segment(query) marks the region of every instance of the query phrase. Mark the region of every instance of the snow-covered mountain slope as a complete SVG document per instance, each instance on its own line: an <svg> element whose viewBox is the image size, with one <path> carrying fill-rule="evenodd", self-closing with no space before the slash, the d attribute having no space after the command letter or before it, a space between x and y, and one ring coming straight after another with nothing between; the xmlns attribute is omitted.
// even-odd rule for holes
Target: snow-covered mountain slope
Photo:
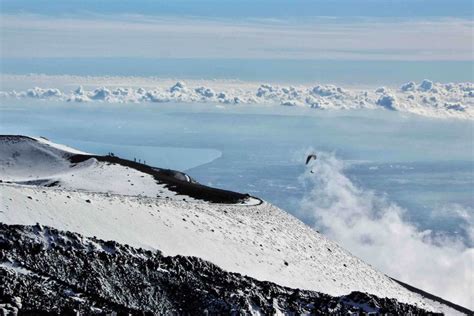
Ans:
<svg viewBox="0 0 474 316"><path fill-rule="evenodd" d="M173 199L201 199L216 202L259 204L260 200L239 193L211 188L199 184L186 174L176 171L151 167L144 164L118 158L112 154L105 156L98 156L82 152L59 144L55 144L44 138L35 138L20 136L0 136L0 174L2 180L27 185L52 186L59 187L69 190L78 190L135 196L158 197Z"/></svg>
<svg viewBox="0 0 474 316"><path fill-rule="evenodd" d="M53 177L57 174L68 171L70 167L70 163L67 159L75 154L86 154L71 148L50 142L44 138L36 138L13 136L0 136L0 149L1 155L0 166L0 170L3 180L28 180L39 179L45 177Z"/></svg>
<svg viewBox="0 0 474 316"><path fill-rule="evenodd" d="M45 147L37 148L38 142L33 139L23 142L4 137L0 151L0 179L4 179L0 186L0 222L7 224L34 225L38 223L60 229L143 248L162 251L167 256L181 255L198 257L214 264L227 271L240 273L259 280L270 281L283 286L312 290L335 296L345 295L354 291L364 292L381 297L394 298L401 302L412 304L429 311L450 310L446 305L435 303L401 285L349 253L339 246L305 225L294 217L267 203L249 203L255 199L247 197L246 203L216 203L216 199L202 197L212 197L214 190L186 180L172 184L153 183L153 178L146 178L147 173L131 167L143 168L130 163L129 167L100 160L99 156L73 155L67 152L45 154ZM130 191L113 183L126 180L129 175L142 191ZM36 176L34 164L21 162L23 156L32 162L37 152L48 161L39 163L41 172ZM59 181L60 186L31 185L31 180L39 179L39 174L45 178ZM174 194L172 199L150 193L148 186L161 190L167 189ZM60 158L79 157L81 161L68 164ZM181 193L187 190L196 198L191 199ZM79 180L68 180L70 170ZM180 185L190 186L196 190L181 189ZM52 168L51 175L47 175L47 164ZM15 152L21 152L14 158L10 155ZM27 174L21 169L30 166ZM29 152L27 143L34 144ZM231 196L233 192L223 191ZM54 169L58 160L58 170Z"/></svg>

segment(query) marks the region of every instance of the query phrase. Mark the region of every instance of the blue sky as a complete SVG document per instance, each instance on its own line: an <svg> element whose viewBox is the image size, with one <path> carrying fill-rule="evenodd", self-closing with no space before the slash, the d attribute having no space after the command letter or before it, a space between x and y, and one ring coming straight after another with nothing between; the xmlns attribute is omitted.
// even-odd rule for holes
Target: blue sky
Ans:
<svg viewBox="0 0 474 316"><path fill-rule="evenodd" d="M278 18L320 16L353 17L357 16L380 17L457 17L472 18L473 12L473 1L467 0L199 0L143 0L129 1L107 0L64 0L60 1L46 0L1 0L2 11L9 14L25 12L50 15L67 14L82 14L88 13L113 14L122 13L133 14L187 16L230 18L255 17L266 18Z"/></svg>

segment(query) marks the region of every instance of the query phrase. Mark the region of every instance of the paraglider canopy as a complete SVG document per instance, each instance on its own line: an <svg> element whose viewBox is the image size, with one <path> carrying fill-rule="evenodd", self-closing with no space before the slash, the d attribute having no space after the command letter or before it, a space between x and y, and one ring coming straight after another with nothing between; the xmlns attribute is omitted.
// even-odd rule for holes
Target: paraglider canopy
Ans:
<svg viewBox="0 0 474 316"><path fill-rule="evenodd" d="M310 154L309 156L308 154L306 161L306 165L308 165L310 161L314 159L315 161L317 158L318 157L314 154Z"/></svg>

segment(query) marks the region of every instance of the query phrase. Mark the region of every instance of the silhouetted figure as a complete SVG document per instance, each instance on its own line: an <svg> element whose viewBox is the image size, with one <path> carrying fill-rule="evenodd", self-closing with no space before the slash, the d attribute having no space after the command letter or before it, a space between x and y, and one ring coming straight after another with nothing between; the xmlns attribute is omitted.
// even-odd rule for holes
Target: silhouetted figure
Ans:
<svg viewBox="0 0 474 316"><path fill-rule="evenodd" d="M306 165L310 164L309 163L312 159L316 160L317 158L318 157L314 154L310 154L309 156L308 154L306 161Z"/></svg>

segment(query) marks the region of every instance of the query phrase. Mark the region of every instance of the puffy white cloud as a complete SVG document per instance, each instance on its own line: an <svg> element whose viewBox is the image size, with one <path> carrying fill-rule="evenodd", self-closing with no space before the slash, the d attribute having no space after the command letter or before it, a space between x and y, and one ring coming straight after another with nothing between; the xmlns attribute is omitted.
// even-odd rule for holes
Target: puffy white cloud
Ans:
<svg viewBox="0 0 474 316"><path fill-rule="evenodd" d="M200 87L195 89L195 92L202 96L207 98L211 98L215 96L215 92L212 89L204 87Z"/></svg>
<svg viewBox="0 0 474 316"><path fill-rule="evenodd" d="M32 89L28 89L25 93L27 97L36 98L44 98L57 97L61 97L62 95L61 91L58 89L52 88L48 89L44 89L37 87L36 87Z"/></svg>
<svg viewBox="0 0 474 316"><path fill-rule="evenodd" d="M296 101L285 101L281 103L281 105L286 106L300 106L301 104L300 102Z"/></svg>
<svg viewBox="0 0 474 316"><path fill-rule="evenodd" d="M73 94L76 95L81 96L85 95L85 94L84 90L82 86L80 86L75 90L74 90Z"/></svg>
<svg viewBox="0 0 474 316"><path fill-rule="evenodd" d="M382 94L388 93L389 90L385 87L380 87L376 89L375 92L375 93Z"/></svg>
<svg viewBox="0 0 474 316"><path fill-rule="evenodd" d="M432 89L433 87L433 82L429 80L425 79L426 80L423 80L419 86L419 90L424 91L428 91Z"/></svg>
<svg viewBox="0 0 474 316"><path fill-rule="evenodd" d="M460 111L466 111L466 106L463 105L459 103L446 103L445 102L444 107L449 110Z"/></svg>
<svg viewBox="0 0 474 316"><path fill-rule="evenodd" d="M277 91L270 85L266 84L261 84L256 93L256 96L259 97L265 97L271 95Z"/></svg>
<svg viewBox="0 0 474 316"><path fill-rule="evenodd" d="M88 94L88 97L92 100L105 100L111 95L111 91L104 87L100 87L102 88L98 88L93 91L91 92L93 93Z"/></svg>
<svg viewBox="0 0 474 316"><path fill-rule="evenodd" d="M344 93L343 92L342 88L334 86L335 85L329 85L323 86L319 85L315 87L311 91L313 95L318 95L323 97L334 96L341 96L339 95Z"/></svg>
<svg viewBox="0 0 474 316"><path fill-rule="evenodd" d="M416 84L413 82L409 82L404 84L400 87L400 90L404 92L411 91L415 91L416 89Z"/></svg>
<svg viewBox="0 0 474 316"><path fill-rule="evenodd" d="M103 87L86 89L81 86L70 92L60 90L55 88L49 89L35 88L20 92L14 91L0 91L0 98L29 98L59 100L63 100L71 102L85 102L130 103L151 102L155 103L172 102L200 102L230 104L267 104L305 107L319 109L374 109L382 107L391 110L409 112L432 117L453 117L467 119L474 119L474 83L434 83L426 79L418 86L412 82L408 82L395 91L382 87L375 90L353 89L346 89L333 85L295 86L286 86L240 82L228 84L215 81L198 82L188 85L181 81L171 84L146 84L146 79L119 77L122 82L143 82L143 86L132 88L124 84L120 86L120 81L111 77L99 77L97 81L101 86L105 82L112 82L110 87ZM88 78L83 80L89 87L93 86ZM74 77L74 82L80 81L82 77Z"/></svg>
<svg viewBox="0 0 474 316"><path fill-rule="evenodd" d="M148 91L150 92L146 92L144 96L143 95L142 100L147 101L158 103L170 102L169 101L171 100L168 97L156 91Z"/></svg>
<svg viewBox="0 0 474 316"><path fill-rule="evenodd" d="M170 92L174 93L177 92L183 92L187 90L185 83L183 82L178 81L177 83L170 88Z"/></svg>
<svg viewBox="0 0 474 316"><path fill-rule="evenodd" d="M376 102L376 104L390 110L396 110L397 101L394 95L387 94L385 95L380 96Z"/></svg>

